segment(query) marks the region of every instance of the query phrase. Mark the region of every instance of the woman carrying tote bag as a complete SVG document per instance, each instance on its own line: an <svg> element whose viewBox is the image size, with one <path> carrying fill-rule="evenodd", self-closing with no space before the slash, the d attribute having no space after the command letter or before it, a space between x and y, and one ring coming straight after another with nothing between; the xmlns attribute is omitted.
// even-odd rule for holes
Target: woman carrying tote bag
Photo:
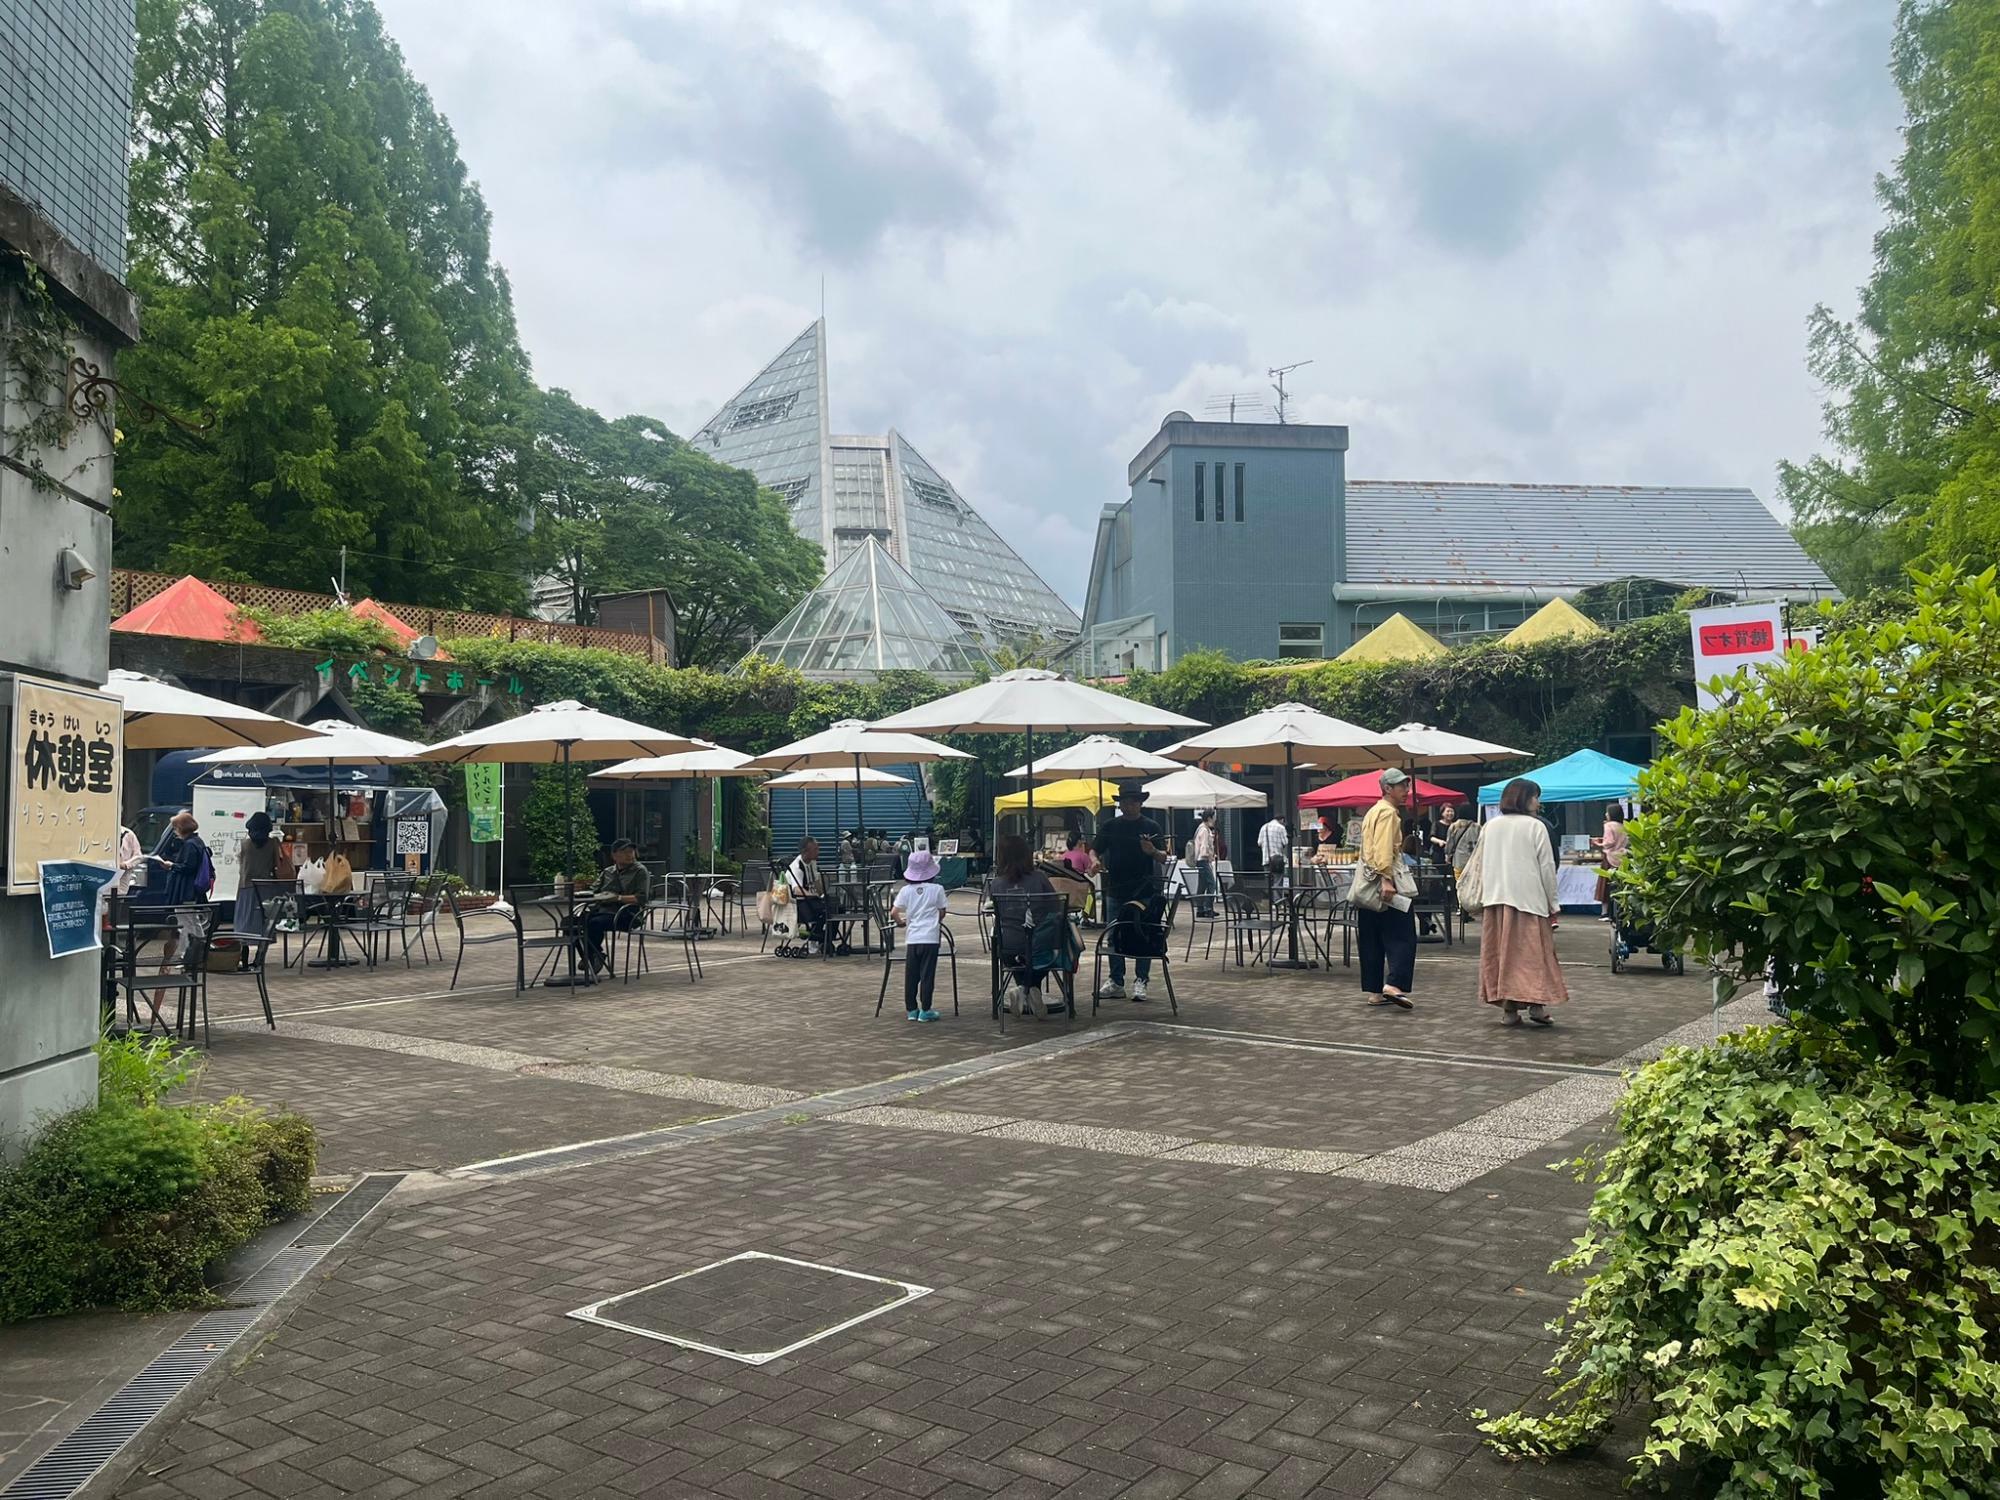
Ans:
<svg viewBox="0 0 2000 1500"><path fill-rule="evenodd" d="M1546 829L1539 816L1541 788L1531 780L1518 777L1503 790L1499 815L1488 824L1477 848L1478 871L1467 870L1477 888L1471 894L1481 908L1479 999L1501 1008L1504 1025L1520 1025L1522 1010L1535 1025L1553 1025L1548 1009L1570 998L1554 949L1554 923L1560 912L1554 855Z"/></svg>

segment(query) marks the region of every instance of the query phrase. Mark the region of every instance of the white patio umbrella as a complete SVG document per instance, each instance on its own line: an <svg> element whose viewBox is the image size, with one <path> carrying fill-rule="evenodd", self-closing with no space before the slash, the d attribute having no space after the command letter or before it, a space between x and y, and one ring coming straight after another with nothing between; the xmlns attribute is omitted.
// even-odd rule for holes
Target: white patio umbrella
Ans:
<svg viewBox="0 0 2000 1500"><path fill-rule="evenodd" d="M1412 722L1397 726L1386 733L1402 748L1408 764L1425 767L1467 765L1525 756L1527 752L1418 723Z"/></svg>
<svg viewBox="0 0 2000 1500"><path fill-rule="evenodd" d="M866 767L888 764L931 763L945 760L974 758L964 752L912 733L880 731L861 719L840 720L825 730L754 757L749 764L768 771L787 772L811 769L851 768L857 801L857 827L865 835L865 813L862 806L863 784L860 772ZM836 791L835 814L838 822L838 795Z"/></svg>
<svg viewBox="0 0 2000 1500"><path fill-rule="evenodd" d="M1106 773L1162 773L1178 769L1180 763L1154 752L1129 745L1103 734L1096 734L1036 762L1033 768L1034 779L1043 781L1058 780L1093 774L1101 781ZM1006 773L1011 779L1030 775L1029 767L1024 765Z"/></svg>
<svg viewBox="0 0 2000 1500"><path fill-rule="evenodd" d="M998 675L991 680L876 721L874 729L936 733L1023 733L1026 741L1026 764L1029 825L1033 828L1035 771L1034 736L1036 728L1066 732L1105 732L1201 728L1201 722L1040 669L1018 669Z"/></svg>
<svg viewBox="0 0 2000 1500"><path fill-rule="evenodd" d="M702 748L675 754L631 759L617 763L593 774L589 780L596 782L665 782L693 780L705 783L711 780L760 777L768 773L750 765L751 757L745 753L703 741L696 741Z"/></svg>
<svg viewBox="0 0 2000 1500"><path fill-rule="evenodd" d="M124 747L162 750L275 745L314 735L314 729L175 685L143 673L114 668L101 690L124 699Z"/></svg>
<svg viewBox="0 0 2000 1500"><path fill-rule="evenodd" d="M562 764L564 770L567 831L565 861L573 849L576 807L569 772L573 760L615 761L701 749L701 743L683 735L662 731L595 710L576 700L557 700L507 720L467 732L429 747L419 758L425 761L444 763ZM570 985L575 985L575 945L567 945Z"/></svg>
<svg viewBox="0 0 2000 1500"><path fill-rule="evenodd" d="M1185 767L1143 784L1147 807L1192 810L1211 808L1251 808L1266 806L1269 798L1263 793L1197 767Z"/></svg>
<svg viewBox="0 0 2000 1500"><path fill-rule="evenodd" d="M910 779L877 769L865 767L856 772L835 765L799 770L771 777L763 784L766 790L777 788L802 789L806 807L805 828L810 833L810 795L812 789L823 787L834 789L836 798L836 823L838 789L851 784L858 789L864 786L889 787L909 787L915 785Z"/></svg>
<svg viewBox="0 0 2000 1500"><path fill-rule="evenodd" d="M1283 805L1289 808L1296 802L1295 769L1303 753L1318 767L1360 770L1395 765L1404 758L1400 745L1393 739L1297 703L1285 703L1196 735L1167 748L1163 753L1180 761L1225 760L1233 763L1284 766ZM1287 959L1276 963L1289 967L1304 966L1297 956L1297 932L1295 919L1289 925ZM1290 816L1285 819L1289 864Z"/></svg>
<svg viewBox="0 0 2000 1500"><path fill-rule="evenodd" d="M329 846L334 842L335 767L341 765L365 765L411 762L422 758L427 748L423 744L380 733L344 721L328 719L307 726L309 733L278 744L225 749L193 759L192 764L325 765L328 779L327 833Z"/></svg>

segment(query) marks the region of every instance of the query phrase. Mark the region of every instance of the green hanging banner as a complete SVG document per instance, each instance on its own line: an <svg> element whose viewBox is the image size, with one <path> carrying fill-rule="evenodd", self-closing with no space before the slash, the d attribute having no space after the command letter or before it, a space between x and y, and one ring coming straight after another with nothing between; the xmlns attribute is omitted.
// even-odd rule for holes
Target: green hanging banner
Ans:
<svg viewBox="0 0 2000 1500"><path fill-rule="evenodd" d="M465 775L470 840L474 843L493 843L502 840L502 806L501 765L497 763L468 763L463 767Z"/></svg>

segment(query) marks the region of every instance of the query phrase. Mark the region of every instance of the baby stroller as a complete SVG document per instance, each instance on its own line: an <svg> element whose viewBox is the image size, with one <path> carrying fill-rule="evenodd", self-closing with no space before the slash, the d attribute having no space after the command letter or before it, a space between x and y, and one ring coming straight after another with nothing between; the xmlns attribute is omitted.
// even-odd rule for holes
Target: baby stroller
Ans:
<svg viewBox="0 0 2000 1500"><path fill-rule="evenodd" d="M788 888L781 884L758 893L757 903L758 916L768 939L775 940L770 951L780 958L801 958L813 956L815 950L807 933L803 932L799 909Z"/></svg>
<svg viewBox="0 0 2000 1500"><path fill-rule="evenodd" d="M1613 890L1613 920L1610 941L1610 968L1615 975L1624 972L1633 956L1641 952L1657 953L1661 958L1664 969L1671 974L1684 973L1684 956L1678 949L1661 946L1656 939L1655 927L1630 895L1622 891Z"/></svg>

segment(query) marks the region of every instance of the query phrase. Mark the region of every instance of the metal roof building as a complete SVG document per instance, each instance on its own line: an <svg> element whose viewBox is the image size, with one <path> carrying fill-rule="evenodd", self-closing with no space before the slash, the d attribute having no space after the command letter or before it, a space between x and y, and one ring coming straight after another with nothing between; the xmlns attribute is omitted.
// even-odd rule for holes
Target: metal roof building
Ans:
<svg viewBox="0 0 2000 1500"><path fill-rule="evenodd" d="M1447 643L1494 637L1518 625L1548 601L1623 580L1710 591L1748 600L1827 598L1837 591L1777 517L1749 489L1347 480L1348 429L1334 425L1204 422L1174 411L1128 466L1129 495L1100 514L1076 670L1097 676L1164 666L1197 649L1219 649L1242 660L1333 657L1397 612ZM1662 594L1659 587L1634 587L1636 609Z"/></svg>

